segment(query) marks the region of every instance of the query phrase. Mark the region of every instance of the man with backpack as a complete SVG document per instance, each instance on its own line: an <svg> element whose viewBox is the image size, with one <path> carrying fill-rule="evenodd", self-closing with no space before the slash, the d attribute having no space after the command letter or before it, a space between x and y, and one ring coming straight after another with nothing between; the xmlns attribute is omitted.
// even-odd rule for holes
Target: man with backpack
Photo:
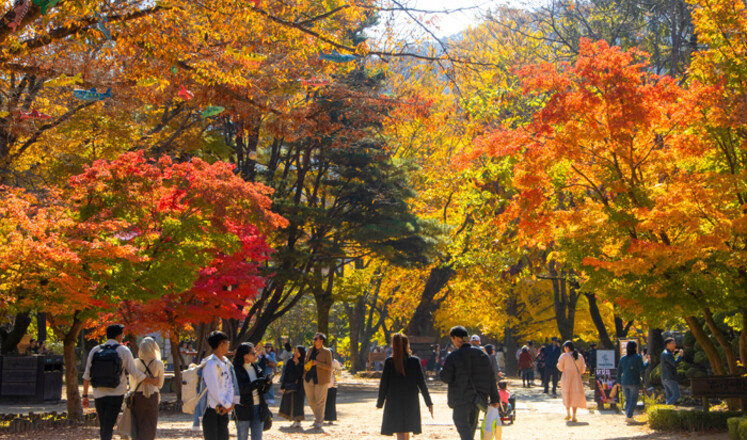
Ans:
<svg viewBox="0 0 747 440"><path fill-rule="evenodd" d="M128 373L138 381L158 386L158 378L149 378L136 367L132 354L128 348L122 344L124 336L124 326L119 324L112 324L106 328L107 341L103 344L96 347L89 353L83 377L83 407L89 407L89 387L93 385L93 394L97 416L99 420L100 440L111 440L115 424L123 403L124 397L128 390L128 385L125 373Z"/></svg>
<svg viewBox="0 0 747 440"><path fill-rule="evenodd" d="M488 403L497 408L500 404L500 398L497 387L496 378L487 354L482 350L470 344L467 330L461 326L451 328L450 334L451 340L456 349L446 357L440 376L441 380L448 384L448 406L453 409L453 420L461 440L473 440L477 426L480 410L486 411Z"/></svg>
<svg viewBox="0 0 747 440"><path fill-rule="evenodd" d="M240 396L233 364L225 357L229 350L229 338L224 332L214 331L208 336L207 341L213 352L206 360L202 369L202 377L206 390L206 406L202 417L203 435L205 440L229 440L228 426L229 420L229 414L233 411L234 405L240 402Z"/></svg>

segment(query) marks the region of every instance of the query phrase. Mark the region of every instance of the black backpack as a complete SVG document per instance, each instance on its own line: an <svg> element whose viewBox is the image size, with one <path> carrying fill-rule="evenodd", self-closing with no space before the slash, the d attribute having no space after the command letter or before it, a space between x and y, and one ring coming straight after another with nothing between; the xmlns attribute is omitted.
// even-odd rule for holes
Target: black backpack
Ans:
<svg viewBox="0 0 747 440"><path fill-rule="evenodd" d="M117 388L120 384L123 371L122 361L117 351L118 344L112 345L102 345L100 350L95 353L92 358L90 370L90 382L94 388L104 387L105 388Z"/></svg>

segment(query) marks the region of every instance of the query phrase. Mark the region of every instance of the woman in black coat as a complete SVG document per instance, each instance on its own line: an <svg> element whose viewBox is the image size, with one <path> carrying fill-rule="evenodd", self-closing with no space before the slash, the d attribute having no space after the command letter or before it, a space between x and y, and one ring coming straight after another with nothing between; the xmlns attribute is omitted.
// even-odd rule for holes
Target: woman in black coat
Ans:
<svg viewBox="0 0 747 440"><path fill-rule="evenodd" d="M280 387L282 394L282 398L279 409L279 416L292 421L291 428L300 428L305 416L304 413L304 396L303 377L304 369L303 362L306 356L306 352L304 346L297 346L293 353L293 357L286 362L280 382Z"/></svg>
<svg viewBox="0 0 747 440"><path fill-rule="evenodd" d="M264 394L271 385L271 379L263 376L263 370L257 363L257 355L254 345L250 343L242 343L237 349L233 361L240 397L240 403L235 406L235 412L238 440L247 440L251 431L251 440L262 439L263 426L262 413L268 411L264 398Z"/></svg>
<svg viewBox="0 0 747 440"><path fill-rule="evenodd" d="M404 334L398 333L392 336L392 357L386 359L379 389L377 408L384 408L381 434L386 435L396 434L398 440L408 440L410 433L417 434L422 433L418 390L422 395L433 417L433 405L427 387L419 358L410 355L408 338Z"/></svg>

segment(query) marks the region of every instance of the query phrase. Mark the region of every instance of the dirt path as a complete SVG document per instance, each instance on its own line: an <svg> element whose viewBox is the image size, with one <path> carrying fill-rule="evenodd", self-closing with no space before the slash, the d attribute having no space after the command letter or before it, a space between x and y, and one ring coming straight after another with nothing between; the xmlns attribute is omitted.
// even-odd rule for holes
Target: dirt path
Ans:
<svg viewBox="0 0 747 440"><path fill-rule="evenodd" d="M513 383L509 387L517 396L517 417L515 425L503 427L503 440L587 440L620 440L629 439L652 440L672 440L690 437L705 440L728 440L727 434L692 434L651 432L645 425L635 426L626 425L623 416L607 411L602 412L581 410L578 424L564 422L565 411L560 398L552 398L543 394L536 388L525 390ZM310 430L310 412L307 407L304 431L288 429L289 423L276 418L270 431L265 433L264 438L269 440L326 438L349 440L369 440L387 438L380 435L381 412L375 408L378 381L347 378L339 390L338 407L339 422L332 426L325 426L323 433ZM451 412L446 405L446 388L435 381L429 381L435 408L435 418L431 419L424 406L420 409L423 416L423 435L414 438L459 440L451 421ZM202 438L201 433L190 431L191 417L181 414L162 414L159 423L158 439L168 440L173 439L197 440ZM0 435L0 439L29 440L94 440L98 438L96 428L79 428L74 430L41 432L20 436ZM232 422L231 427L232 438L235 438L235 429Z"/></svg>

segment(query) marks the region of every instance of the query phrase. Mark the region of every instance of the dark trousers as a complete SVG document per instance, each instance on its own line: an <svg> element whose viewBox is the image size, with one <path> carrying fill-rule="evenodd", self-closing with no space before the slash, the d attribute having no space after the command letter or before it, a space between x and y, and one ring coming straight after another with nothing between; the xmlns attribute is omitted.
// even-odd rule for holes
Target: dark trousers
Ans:
<svg viewBox="0 0 747 440"><path fill-rule="evenodd" d="M453 408L453 420L461 440L474 440L474 435L478 424L479 410L478 406L471 404L466 405L458 405Z"/></svg>
<svg viewBox="0 0 747 440"><path fill-rule="evenodd" d="M155 440L157 431L157 426L159 407L159 397L158 393L153 393L150 397L146 398L142 392L135 392L131 409L133 423L137 434L136 438L139 440Z"/></svg>
<svg viewBox="0 0 747 440"><path fill-rule="evenodd" d="M95 399L95 407L100 427L100 440L111 440L113 435L113 429L115 425L122 406L124 397L122 394L118 396L106 396Z"/></svg>
<svg viewBox="0 0 747 440"><path fill-rule="evenodd" d="M228 440L229 438L228 426L229 418L227 414L223 415L218 414L215 409L207 408L203 416L203 434L205 440Z"/></svg>
<svg viewBox="0 0 747 440"><path fill-rule="evenodd" d="M545 370L544 387L544 392L548 393L550 382L552 382L552 394L556 395L557 384L559 377L559 371L556 365L547 365Z"/></svg>

